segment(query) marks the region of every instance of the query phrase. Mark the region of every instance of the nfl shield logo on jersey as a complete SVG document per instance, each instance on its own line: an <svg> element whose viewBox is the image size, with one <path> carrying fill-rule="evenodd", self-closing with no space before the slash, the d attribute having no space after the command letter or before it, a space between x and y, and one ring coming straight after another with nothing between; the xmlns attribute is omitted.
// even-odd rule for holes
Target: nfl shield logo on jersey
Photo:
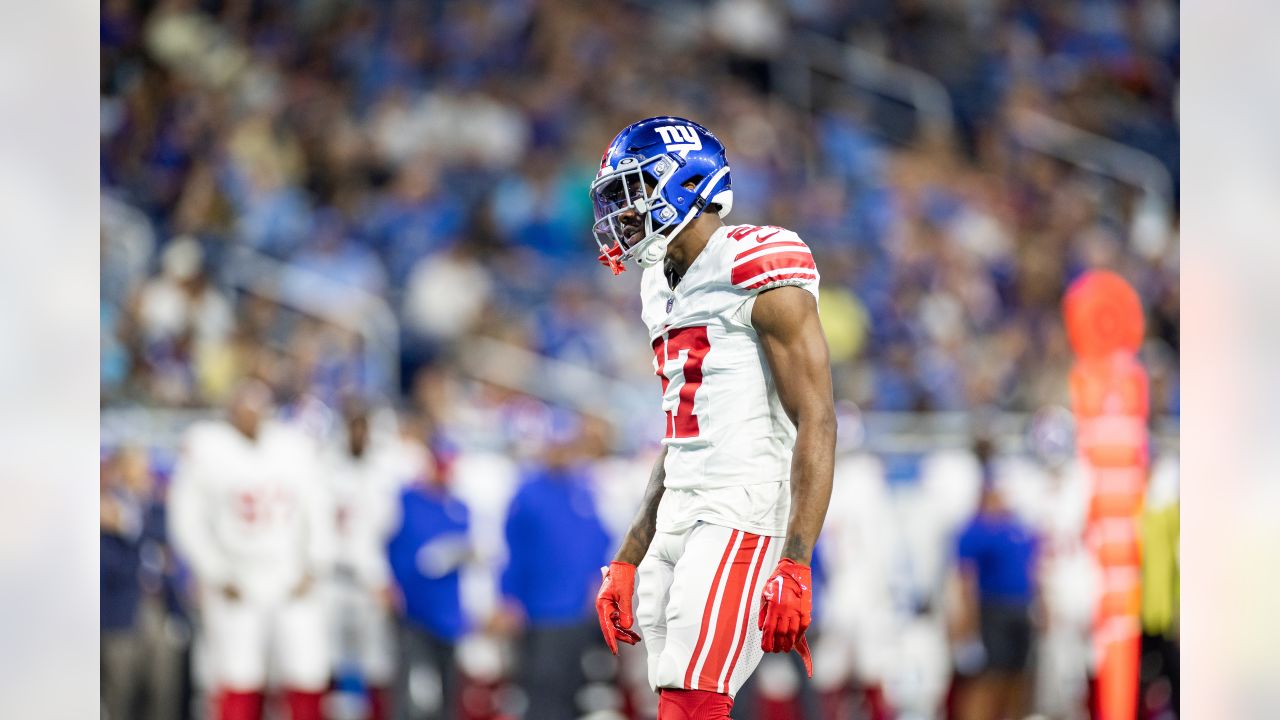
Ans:
<svg viewBox="0 0 1280 720"><path fill-rule="evenodd" d="M670 297L667 301L666 306L666 312L669 314L672 310L674 302L674 297Z"/></svg>

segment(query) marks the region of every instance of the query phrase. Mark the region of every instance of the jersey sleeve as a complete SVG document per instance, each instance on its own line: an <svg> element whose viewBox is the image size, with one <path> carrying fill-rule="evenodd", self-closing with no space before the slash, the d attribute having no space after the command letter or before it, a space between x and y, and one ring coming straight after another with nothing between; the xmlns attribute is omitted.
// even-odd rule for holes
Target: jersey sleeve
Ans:
<svg viewBox="0 0 1280 720"><path fill-rule="evenodd" d="M740 226L727 235L734 241L729 245L730 284L737 290L747 296L731 316L734 323L749 328L755 298L763 291L787 285L802 287L818 299L819 274L810 249L794 232L775 227Z"/></svg>
<svg viewBox="0 0 1280 720"><path fill-rule="evenodd" d="M730 282L736 288L754 295L767 290L786 285L802 286L816 294L819 277L813 256L808 246L793 232L779 228L763 227L747 234L730 234L740 237L731 247L732 253Z"/></svg>

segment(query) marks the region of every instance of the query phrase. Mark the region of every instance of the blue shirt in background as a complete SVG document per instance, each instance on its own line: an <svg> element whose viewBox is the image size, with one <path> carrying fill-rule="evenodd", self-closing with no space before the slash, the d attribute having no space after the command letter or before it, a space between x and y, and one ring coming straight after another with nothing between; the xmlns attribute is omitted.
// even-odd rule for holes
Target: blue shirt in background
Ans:
<svg viewBox="0 0 1280 720"><path fill-rule="evenodd" d="M411 485L401 493L401 525L388 544L388 557L394 577L403 594L407 618L441 638L452 641L458 639L466 631L466 620L462 611L460 593L460 563L468 552L469 511L463 503L442 489Z"/></svg>
<svg viewBox="0 0 1280 720"><path fill-rule="evenodd" d="M116 531L100 528L100 629L104 631L132 630L135 626L138 611L145 589L161 590L164 582L162 553L145 551L160 548L164 542L163 508L160 504L123 490L111 490L110 494L122 516L121 522L123 527Z"/></svg>
<svg viewBox="0 0 1280 720"><path fill-rule="evenodd" d="M599 569L608 562L609 538L597 514L593 496L587 486L585 477L571 472L539 469L530 473L509 506L505 529L509 560L501 579L502 595L519 602L533 626L566 625L582 621L591 610L593 599L601 578Z"/></svg>
<svg viewBox="0 0 1280 720"><path fill-rule="evenodd" d="M100 531L100 630L105 631L128 630L133 628L142 593L139 575L141 564L137 540L117 534Z"/></svg>
<svg viewBox="0 0 1280 720"><path fill-rule="evenodd" d="M1032 531L1011 514L978 514L962 532L957 543L957 555L962 564L968 564L976 570L980 600L989 601L1029 604L1034 596L1033 572L1039 543Z"/></svg>

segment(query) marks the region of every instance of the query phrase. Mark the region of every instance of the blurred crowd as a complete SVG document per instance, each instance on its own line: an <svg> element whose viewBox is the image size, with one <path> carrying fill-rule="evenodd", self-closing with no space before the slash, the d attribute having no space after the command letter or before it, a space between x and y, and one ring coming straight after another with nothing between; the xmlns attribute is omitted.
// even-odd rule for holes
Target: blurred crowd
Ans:
<svg viewBox="0 0 1280 720"><path fill-rule="evenodd" d="M350 331L372 304L389 304L399 323L398 393L424 411L425 375L466 370L462 349L476 337L490 337L636 384L649 380L634 271L616 279L596 267L587 186L613 133L636 119L660 113L691 117L716 131L728 147L737 201L730 222L774 224L794 229L813 247L824 277L822 317L831 340L838 395L871 410L961 410L989 405L1025 410L1065 401L1064 372L1070 361L1058 309L1064 284L1088 268L1114 268L1138 289L1148 314L1147 366L1154 376L1153 411L1177 414L1178 288L1176 230L1132 189L1021 145L1011 118L1032 109L1152 153L1177 178L1177 7L1169 0L823 2L818 0L621 4L602 14L588 2L375 2L256 0L104 0L102 8L102 389L105 404L200 406L223 399L236 378L251 373L331 402L343 388L381 389L395 378L361 351L367 340ZM913 120L846 86L815 82L808 111L788 101L785 66L819 34L935 74L951 94L957 129L949 137L910 131ZM244 284L244 247L288 264L265 289Z"/></svg>
<svg viewBox="0 0 1280 720"><path fill-rule="evenodd" d="M658 419L620 417L599 397L558 404L539 394L519 351L580 367L657 400L634 270L616 278L596 264L587 187L614 132L657 113L693 118L725 141L734 175L734 221L793 228L812 246L823 278L821 307L839 399L871 411L1032 410L1065 403L1070 356L1059 307L1065 284L1089 268L1115 269L1138 290L1148 317L1142 359L1152 378L1152 415L1178 415L1179 275L1176 231L1178 26L1174 0L873 0L735 0L599 4L582 1L104 0L101 5L101 383L104 408L223 408L246 377L270 385L280 417L332 455L348 443L343 398L378 397L380 440L420 459L388 483L408 554L436 546L449 590L391 583L380 607L400 625L390 705L436 713L449 702L462 718L506 717L567 698L581 712L651 713L640 655L612 660L582 627L591 608L519 581L521 562L562 556L587 587L629 520L649 470ZM767 658L738 707L745 717L926 717L968 701L964 683L973 680L978 702L1028 702L1050 717L1077 718L1088 694L1087 583L1081 583L1072 494L1086 494L1068 465L968 450L876 458L854 451L843 460L826 538L812 684L783 658ZM175 452L128 445L104 449L102 495L104 704L135 718L178 718L204 708L196 578L171 546L165 517ZM823 40L840 41L936 76L953 100L955 131L941 135L881 99L816 72L803 104L787 82L805 47ZM1019 140L1014 117L1034 110L1152 154L1173 177L1174 217L1161 216L1135 189L1044 154ZM1158 659L1144 664L1144 717L1164 717L1176 703L1176 649L1156 643ZM995 595L1038 623L1000 635L1027 637L1025 648L983 644L983 601ZM357 718L365 683L335 650L331 715ZM412 534L412 513L458 516L467 517L462 546ZM394 315L395 355L384 363L366 330L384 306ZM559 534L536 524L563 505L583 521ZM477 356L497 347L505 381L477 376ZM1017 666L1011 683L977 683L994 661ZM1154 639L1177 630L1165 606L1152 610ZM543 673L574 653L582 673ZM1152 530L1168 534L1169 490ZM1058 570L1025 571L1051 555L1062 558ZM859 608L847 623L822 605ZM1023 568L991 575L989 561ZM987 608L987 625L1008 618ZM415 606L414 591L437 599Z"/></svg>

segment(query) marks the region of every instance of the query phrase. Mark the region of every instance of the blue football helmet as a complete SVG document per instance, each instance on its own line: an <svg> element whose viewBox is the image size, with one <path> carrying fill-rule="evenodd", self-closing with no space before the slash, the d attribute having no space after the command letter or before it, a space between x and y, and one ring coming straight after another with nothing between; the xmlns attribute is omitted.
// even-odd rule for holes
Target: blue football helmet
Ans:
<svg viewBox="0 0 1280 720"><path fill-rule="evenodd" d="M727 216L732 206L731 178L724 145L702 125L682 118L663 116L643 120L626 127L613 140L603 156L598 174L590 189L595 215L593 233L602 253L600 259L617 274L624 270L623 262L633 259L646 268L663 261L668 243L709 205L719 205L719 217Z"/></svg>

